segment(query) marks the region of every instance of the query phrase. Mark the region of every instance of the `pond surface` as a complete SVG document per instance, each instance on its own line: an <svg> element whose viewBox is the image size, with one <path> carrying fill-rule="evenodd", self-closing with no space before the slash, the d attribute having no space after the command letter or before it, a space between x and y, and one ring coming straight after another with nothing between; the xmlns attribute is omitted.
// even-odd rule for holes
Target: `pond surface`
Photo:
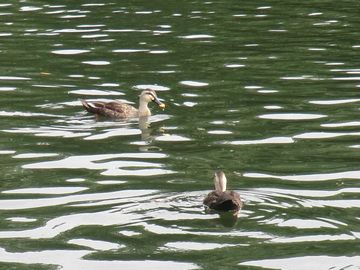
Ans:
<svg viewBox="0 0 360 270"><path fill-rule="evenodd" d="M360 197L360 57L358 1L231 1L64 1L48 4L41 1L4 1L0 6L0 118L1 122L0 137L0 269L88 269L292 269L360 269ZM167 107L163 112L152 105L153 114L144 125L137 120L125 121L97 120L82 108L79 100L119 100L137 105L140 89L153 88ZM213 187L212 176L217 169L225 170L229 188L240 193L245 205L235 223L204 211L202 200Z"/></svg>

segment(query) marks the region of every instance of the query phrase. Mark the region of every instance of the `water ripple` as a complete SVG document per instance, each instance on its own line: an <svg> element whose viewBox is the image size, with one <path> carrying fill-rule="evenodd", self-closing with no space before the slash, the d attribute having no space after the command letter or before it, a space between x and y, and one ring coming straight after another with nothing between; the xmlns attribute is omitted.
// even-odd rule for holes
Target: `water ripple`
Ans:
<svg viewBox="0 0 360 270"><path fill-rule="evenodd" d="M84 95L102 96L106 96L113 95L113 96L118 95L124 95L124 93L116 91L103 90L89 89L80 89L78 90L72 90L68 92L69 94Z"/></svg>
<svg viewBox="0 0 360 270"><path fill-rule="evenodd" d="M274 114L266 114L260 115L257 117L264 119L283 120L310 120L324 118L328 116L326 115L319 114L301 113L278 113Z"/></svg>
<svg viewBox="0 0 360 270"><path fill-rule="evenodd" d="M96 250L106 251L107 250L117 250L126 246L124 245L103 241L80 238L76 238L78 239L72 239L67 242L67 243L90 248Z"/></svg>
<svg viewBox="0 0 360 270"><path fill-rule="evenodd" d="M300 134L293 136L293 138L302 139L321 139L334 138L344 136L360 136L360 132L305 132L307 133Z"/></svg>
<svg viewBox="0 0 360 270"><path fill-rule="evenodd" d="M179 83L186 86L197 87L201 87L208 86L209 84L205 82L191 81L182 81Z"/></svg>
<svg viewBox="0 0 360 270"><path fill-rule="evenodd" d="M360 256L304 256L302 257L285 258L277 259L273 259L253 261L248 261L240 263L239 265L251 266L271 269L294 270L311 269L326 270L330 269L335 270L345 269L352 270L358 269L358 263L360 260Z"/></svg>
<svg viewBox="0 0 360 270"><path fill-rule="evenodd" d="M160 261L152 260L113 260L109 261L101 260L92 260L84 259L86 256L93 253L93 251L83 250L49 250L26 252L9 252L2 248L0 248L0 260L3 262L8 262L28 264L39 264L60 266L64 270L74 270L74 265L79 269L97 269L104 268L109 270L128 269L153 269L166 270L170 268L176 270L183 270L198 269L197 265L192 263L177 262L164 260Z"/></svg>
<svg viewBox="0 0 360 270"><path fill-rule="evenodd" d="M62 50L53 50L52 53L60 55L74 55L86 53L91 51L90 50L78 49L64 49Z"/></svg>
<svg viewBox="0 0 360 270"><path fill-rule="evenodd" d="M294 143L294 140L290 137L274 137L270 138L253 140L243 140L227 141L223 142L224 144L239 145L250 145L255 144L253 145L262 144L283 144Z"/></svg>
<svg viewBox="0 0 360 270"><path fill-rule="evenodd" d="M190 35L182 36L179 38L188 39L209 39L214 38L214 36L205 34L198 34L196 35Z"/></svg>
<svg viewBox="0 0 360 270"><path fill-rule="evenodd" d="M14 81L21 80L30 80L32 79L27 77L11 76L0 76L0 80L7 80L5 81L10 80L16 80Z"/></svg>
<svg viewBox="0 0 360 270"><path fill-rule="evenodd" d="M324 181L328 180L349 179L360 179L360 171L344 171L346 172L326 173L313 174L297 175L275 175L259 173L245 173L244 175L245 177L258 178L273 178L286 180L297 181Z"/></svg>
<svg viewBox="0 0 360 270"><path fill-rule="evenodd" d="M142 153L141 155L133 153L122 153L120 154L108 154L100 155L78 156L73 156L54 161L47 161L23 165L23 168L28 169L77 169L100 170L102 171L101 175L113 175L111 176L120 175L156 175L173 173L173 171L163 169L164 165L159 163L139 161L119 160L113 160L119 158L134 159L132 158L149 159L157 159L167 157L163 154L151 153ZM127 170L124 168L135 168L131 170ZM142 167L148 168L145 170L141 170Z"/></svg>
<svg viewBox="0 0 360 270"><path fill-rule="evenodd" d="M323 105L336 105L350 103L359 102L360 100L360 99L340 99L338 100L318 100L310 101L308 102L312 104Z"/></svg>
<svg viewBox="0 0 360 270"><path fill-rule="evenodd" d="M0 116L9 117L39 117L37 116L46 117L54 117L59 118L64 117L60 115L56 115L44 113L26 112L16 112L0 111Z"/></svg>
<svg viewBox="0 0 360 270"><path fill-rule="evenodd" d="M70 195L59 197L46 198L30 199L18 199L0 200L0 209L5 210L17 210L32 209L44 207L48 207L72 204L82 206L78 203L91 202L91 205L96 205L100 202L104 202L105 205L110 204L114 204L113 200L117 200L116 203L125 203L129 201L135 202L139 202L143 200L147 200L150 198L148 196L156 192L152 190L124 190L120 191L110 192L104 193L86 194ZM4 232L0 232L0 236L11 235L11 232L7 231L2 231ZM98 219L98 224L102 224L102 220ZM23 236L26 237L32 237L31 234L25 233L31 236ZM60 220L68 219L65 217ZM113 202L109 202L110 198Z"/></svg>
<svg viewBox="0 0 360 270"><path fill-rule="evenodd" d="M211 243L205 242L207 243L201 242L187 242L180 241L176 242L169 242L165 244L163 248L159 249L162 250L172 250L189 251L210 250L218 249L237 246L237 245L232 244L228 244L220 243L222 244L215 243ZM240 244L242 246L246 246L241 244Z"/></svg>
<svg viewBox="0 0 360 270"><path fill-rule="evenodd" d="M10 190L2 191L2 193L7 194L53 194L51 195L58 194L56 195L63 194L70 194L80 192L88 189L89 188L81 187L53 187L49 188L27 188Z"/></svg>

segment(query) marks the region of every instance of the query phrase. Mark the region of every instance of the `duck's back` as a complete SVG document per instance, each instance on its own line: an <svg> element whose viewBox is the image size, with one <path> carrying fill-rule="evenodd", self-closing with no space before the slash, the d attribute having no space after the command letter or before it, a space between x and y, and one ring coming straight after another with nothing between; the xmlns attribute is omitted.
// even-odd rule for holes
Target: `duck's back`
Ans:
<svg viewBox="0 0 360 270"><path fill-rule="evenodd" d="M233 191L226 191L224 192L216 190L211 192L206 196L206 197L203 202L204 204L205 205L211 209L218 211L239 211L242 206L242 203L239 194Z"/></svg>
<svg viewBox="0 0 360 270"><path fill-rule="evenodd" d="M88 102L83 100L81 101L85 109L89 112L99 115L114 118L124 118L137 117L138 115L138 110L132 106L125 103L115 102L117 101L109 102Z"/></svg>

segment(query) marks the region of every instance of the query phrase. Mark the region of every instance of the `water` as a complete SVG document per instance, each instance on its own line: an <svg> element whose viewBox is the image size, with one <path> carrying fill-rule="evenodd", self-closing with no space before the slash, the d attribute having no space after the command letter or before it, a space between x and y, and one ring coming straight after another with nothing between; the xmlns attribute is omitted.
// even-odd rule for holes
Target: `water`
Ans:
<svg viewBox="0 0 360 270"><path fill-rule="evenodd" d="M360 45L358 38L359 21L356 1L333 3L326 1L270 2L214 1L154 1L110 2L100 0L96 2L65 1L51 5L36 1L6 2L0 4L0 106L1 129L0 146L1 176L0 269L9 269L228 269L360 269L359 242L359 135ZM154 108L149 122L96 120L81 108L79 98L107 100L119 99L136 105L139 89L154 88L167 106L165 112ZM212 173L222 168L228 176L230 188L239 192L245 204L236 222L204 211L201 201L212 188Z"/></svg>

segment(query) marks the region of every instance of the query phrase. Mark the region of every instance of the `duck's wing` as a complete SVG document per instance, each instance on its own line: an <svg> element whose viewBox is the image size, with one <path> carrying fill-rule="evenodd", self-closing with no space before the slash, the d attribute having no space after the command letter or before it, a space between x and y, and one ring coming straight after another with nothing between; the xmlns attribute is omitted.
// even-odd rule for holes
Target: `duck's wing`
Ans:
<svg viewBox="0 0 360 270"><path fill-rule="evenodd" d="M114 101L112 102L89 102L84 100L80 100L85 109L89 112L100 115L108 117L116 118L133 117L137 115L138 110L136 109L132 106L127 104Z"/></svg>

